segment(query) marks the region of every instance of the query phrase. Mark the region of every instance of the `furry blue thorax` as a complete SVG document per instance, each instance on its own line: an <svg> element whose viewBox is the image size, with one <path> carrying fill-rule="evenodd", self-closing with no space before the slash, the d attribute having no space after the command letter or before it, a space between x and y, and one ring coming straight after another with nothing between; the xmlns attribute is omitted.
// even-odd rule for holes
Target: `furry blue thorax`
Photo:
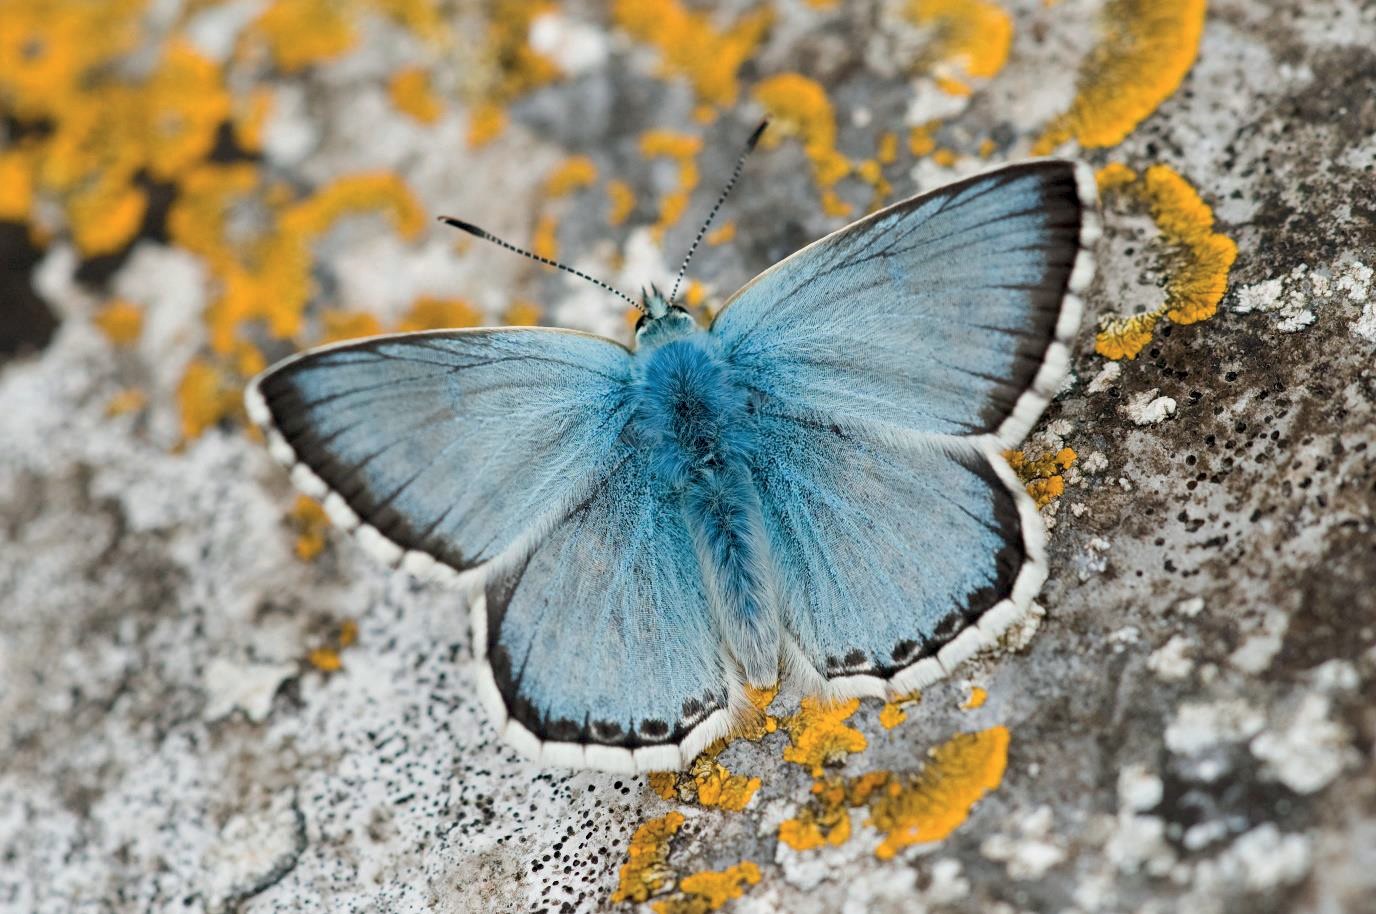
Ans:
<svg viewBox="0 0 1376 914"><path fill-rule="evenodd" d="M645 449L656 482L681 496L683 511L723 629L735 635L728 640L752 685L771 686L777 676L779 649L774 591L770 578L760 502L751 475L757 434L746 387L738 383L720 355L718 343L680 309L673 308L647 321L637 333L634 429L637 446Z"/></svg>

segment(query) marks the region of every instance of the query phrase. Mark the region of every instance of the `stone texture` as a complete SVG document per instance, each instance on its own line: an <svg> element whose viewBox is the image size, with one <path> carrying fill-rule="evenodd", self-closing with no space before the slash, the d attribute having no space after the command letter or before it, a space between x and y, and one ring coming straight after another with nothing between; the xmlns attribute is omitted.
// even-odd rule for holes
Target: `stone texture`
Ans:
<svg viewBox="0 0 1376 914"><path fill-rule="evenodd" d="M1072 447L1080 456L1045 512L1054 524L1044 616L1019 648L974 660L886 729L874 701L850 718L870 747L842 759L836 773L919 770L926 752L958 733L1002 725L1012 733L1003 781L945 841L878 859L879 834L854 810L849 842L801 852L778 840L778 826L809 802L812 773L783 759L784 732L730 745L719 760L762 784L740 813L662 798L643 778L529 768L501 743L475 701L461 598L375 567L351 541L333 534L315 561L296 558L289 485L232 415L184 442L178 392L190 361L208 347L206 265L155 228L114 259L82 258L60 229L39 245L12 224L3 227L6 291L1 340L0 457L0 911L591 911L610 907L632 834L647 820L678 810L687 820L670 843L668 880L754 861L762 878L725 905L732 911L1361 912L1376 898L1376 258L1376 13L1360 1L1222 3L1209 6L1196 61L1181 86L1117 146L1084 151L1093 164L1170 165L1199 192L1239 251L1218 315L1189 326L1162 321L1138 358L1111 364L1094 352L1095 317L1155 306L1173 269L1143 215L1113 208L1071 380L1027 451ZM397 172L427 209L455 212L515 241L532 236L536 213L557 214L561 256L628 286L665 276L760 111L748 87L794 68L821 83L834 106L839 150L859 161L885 133L941 117L938 144L956 156L901 154L886 170L893 199L987 165L975 151L990 137L989 162L1018 158L1074 94L1079 63L1129 3L1011 1L1012 55L967 98L938 96L921 56L932 35L901 21L900 4L776 4L774 21L740 74L741 99L710 125L694 121L694 92L596 6L575 4L533 34L569 75L510 98L507 129L488 145L467 149L466 45L483 14L459 3L463 31L448 55L425 49L381 16L362 17L358 45L301 73L261 77L279 89L255 168L312 186L364 168ZM313 309L369 310L391 326L418 295L462 295L494 322L519 298L543 303L547 321L622 336L627 327L615 301L489 248L459 246L439 228L406 239L382 219L345 222L315 243ZM826 213L803 146L791 140L756 155L730 208L735 241L702 249L691 271L716 297L843 219ZM654 241L655 201L682 180L677 164L639 154L641 132L664 127L702 136L701 185L685 218ZM629 184L637 201L626 223L611 227L601 187L545 205L543 176L574 153ZM219 61L255 11L235 2L193 14L171 3L144 23L151 35L183 27ZM392 71L414 62L433 72L446 112L427 126L396 112L385 90ZM112 294L140 302L145 320L136 346L116 347L94 320ZM359 624L334 673L306 658L336 643L344 619ZM143 408L111 416L111 399L133 387L147 394ZM874 189L849 178L835 192L862 211ZM752 5L730 2L712 15L715 29L740 19ZM988 691L982 707L965 708L972 684ZM787 714L800 697L785 691L773 708Z"/></svg>

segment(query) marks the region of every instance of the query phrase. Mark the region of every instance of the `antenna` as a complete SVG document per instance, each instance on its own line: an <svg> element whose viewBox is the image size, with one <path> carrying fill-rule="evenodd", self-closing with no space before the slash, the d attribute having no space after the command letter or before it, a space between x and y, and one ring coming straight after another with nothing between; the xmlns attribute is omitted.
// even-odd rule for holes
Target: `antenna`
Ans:
<svg viewBox="0 0 1376 914"><path fill-rule="evenodd" d="M479 238L496 244L506 249L548 266L554 267L588 281L616 295L637 309L643 311L642 306L626 294L606 283L561 263L549 259L511 244L470 223L449 216L439 216L439 221Z"/></svg>
<svg viewBox="0 0 1376 914"><path fill-rule="evenodd" d="M676 301L677 293L690 262L713 220L740 177L746 159L756 146L769 123L766 119L760 123L750 136L744 149L738 158L730 178L693 241L683 261L668 301L671 305Z"/></svg>

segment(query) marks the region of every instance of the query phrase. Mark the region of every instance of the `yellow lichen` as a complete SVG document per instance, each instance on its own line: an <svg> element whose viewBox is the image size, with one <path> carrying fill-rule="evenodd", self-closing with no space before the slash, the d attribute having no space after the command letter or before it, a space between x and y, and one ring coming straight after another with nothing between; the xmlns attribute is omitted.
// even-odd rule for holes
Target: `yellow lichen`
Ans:
<svg viewBox="0 0 1376 914"><path fill-rule="evenodd" d="M388 84L389 94L393 104L397 109L424 124L432 124L440 118L444 110L443 102L431 87L429 73L420 67L411 67L400 70L393 75Z"/></svg>
<svg viewBox="0 0 1376 914"><path fill-rule="evenodd" d="M1068 111L1052 120L1033 147L1033 154L1047 154L1071 138L1086 147L1107 147L1116 145L1177 90L1198 54L1207 0L1110 0L1104 12L1104 37L1080 67L1077 94Z"/></svg>
<svg viewBox="0 0 1376 914"><path fill-rule="evenodd" d="M529 301L519 300L510 304L502 315L502 323L509 326L534 326L540 323L542 312L538 305Z"/></svg>
<svg viewBox="0 0 1376 914"><path fill-rule="evenodd" d="M562 197L596 182L598 171L596 165L591 159L585 156L572 156L562 163L545 179L545 195L552 197Z"/></svg>
<svg viewBox="0 0 1376 914"><path fill-rule="evenodd" d="M736 224L734 220L730 220L723 223L716 229L708 233L705 239L709 246L718 246L729 242L733 240L736 234Z"/></svg>
<svg viewBox="0 0 1376 914"><path fill-rule="evenodd" d="M611 180L606 187L609 200L609 207L608 220L610 225L618 226L625 222L635 207L635 196L628 183L621 180Z"/></svg>
<svg viewBox="0 0 1376 914"><path fill-rule="evenodd" d="M143 311L139 306L121 299L115 299L105 305L95 316L94 322L115 345L127 346L137 341L142 329Z"/></svg>
<svg viewBox="0 0 1376 914"><path fill-rule="evenodd" d="M324 549L326 542L326 533L330 523L328 517L318 502L303 494L297 496L295 503L287 515L288 524L297 532L294 549L298 558L304 561L310 561L316 558Z"/></svg>
<svg viewBox="0 0 1376 914"><path fill-rule="evenodd" d="M1054 453L1047 453L1035 458L1029 458L1023 450L1005 451L1004 457L1023 481L1027 490L1040 509L1064 493L1064 479L1061 474L1073 465L1078 456L1073 449L1066 447Z"/></svg>
<svg viewBox="0 0 1376 914"><path fill-rule="evenodd" d="M859 709L859 698L833 704L816 697L803 698L798 711L781 722L792 744L784 750L783 759L810 768L814 776L821 777L824 765L838 763L848 754L860 752L866 748L867 741L863 733L843 723Z"/></svg>
<svg viewBox="0 0 1376 914"><path fill-rule="evenodd" d="M670 158L678 164L678 182L676 188L660 199L658 220L652 230L657 239L662 238L664 231L680 219L698 182L699 174L695 159L701 148L701 139L695 136L664 130L651 130L641 135L640 142L641 153L647 158Z"/></svg>
<svg viewBox="0 0 1376 914"><path fill-rule="evenodd" d="M458 328L478 326L482 323L482 314L474 305L463 299L441 299L422 295L415 302L395 328L399 332L409 332Z"/></svg>
<svg viewBox="0 0 1376 914"><path fill-rule="evenodd" d="M936 133L940 126L940 121L931 121L910 129L908 137L908 147L911 154L919 158L929 155L936 149Z"/></svg>
<svg viewBox="0 0 1376 914"><path fill-rule="evenodd" d="M318 342L322 344L338 342L378 335L383 332L380 321L373 313L365 312L326 311L321 315L322 331Z"/></svg>
<svg viewBox="0 0 1376 914"><path fill-rule="evenodd" d="M180 406L182 439L188 441L197 438L207 429L241 411L241 386L238 380L207 360L198 358L189 363L178 386L177 397Z"/></svg>
<svg viewBox="0 0 1376 914"><path fill-rule="evenodd" d="M530 250L535 254L548 260L558 260L558 241L557 236L558 222L554 215L546 213L538 217L532 236Z"/></svg>
<svg viewBox="0 0 1376 914"><path fill-rule="evenodd" d="M106 416L113 417L123 415L141 410L146 405L147 397L145 392L137 388L126 388L115 394L106 404Z"/></svg>
<svg viewBox="0 0 1376 914"><path fill-rule="evenodd" d="M246 152L261 152L263 145L264 130L273 108L274 94L270 88L259 86L246 94L235 99L232 115L232 124L235 140Z"/></svg>
<svg viewBox="0 0 1376 914"><path fill-rule="evenodd" d="M774 17L767 5L743 16L724 32L716 28L708 15L690 11L676 0L615 0L612 6L612 20L635 39L652 45L660 54L662 71L669 76L681 75L689 80L700 100L712 106L725 106L733 103L738 95L737 72L759 45Z"/></svg>
<svg viewBox="0 0 1376 914"><path fill-rule="evenodd" d="M757 741L778 728L778 720L765 712L777 693L777 688L757 689L747 686L745 692L754 712L742 716L731 733L709 745L693 762L685 772L656 772L648 775L650 787L665 800L676 799L736 811L745 808L761 785L760 778L733 774L716 760L721 752L735 739Z"/></svg>
<svg viewBox="0 0 1376 914"><path fill-rule="evenodd" d="M890 859L905 846L941 841L967 819L974 805L982 796L1000 786L1006 766L1009 731L1003 727L994 727L977 733L959 734L931 752L929 760L916 775L892 778L872 796L868 823L885 834L885 839L876 850L876 857Z"/></svg>
<svg viewBox="0 0 1376 914"><path fill-rule="evenodd" d="M704 871L685 876L680 880L678 890L672 897L652 903L651 908L658 914L705 914L719 909L729 901L742 897L748 887L760 883L761 873L757 865L751 861L744 861L723 871Z"/></svg>
<svg viewBox="0 0 1376 914"><path fill-rule="evenodd" d="M1007 12L987 0L911 0L907 11L914 22L935 31L935 39L924 57L940 88L951 95L966 96L973 91L972 81L993 78L1006 63L1013 35L1013 21Z"/></svg>
<svg viewBox="0 0 1376 914"><path fill-rule="evenodd" d="M331 0L277 0L250 26L249 34L264 45L276 66L286 73L293 73L343 54L357 44L358 34L348 4Z"/></svg>
<svg viewBox="0 0 1376 914"><path fill-rule="evenodd" d="M470 113L467 140L469 147L476 149L486 145L499 136L505 127L507 120L506 111L497 104L484 103L476 106Z"/></svg>
<svg viewBox="0 0 1376 914"><path fill-rule="evenodd" d="M778 838L798 852L846 842L851 834L850 809L868 807L867 823L886 835L875 852L882 859L890 859L903 847L942 840L964 822L977 800L1000 785L1006 765L1009 734L1004 727L995 727L978 733L960 734L930 752L928 762L915 775L876 771L853 778L830 778L814 782L811 798L796 818L781 822Z"/></svg>
<svg viewBox="0 0 1376 914"><path fill-rule="evenodd" d="M920 692L912 692L912 693L885 703L880 712L879 720L884 729L892 729L906 720L906 707L920 701Z"/></svg>
<svg viewBox="0 0 1376 914"><path fill-rule="evenodd" d="M348 618L340 624L332 639L332 643L328 643L312 649L306 653L306 662L319 671L329 673L336 672L343 667L342 652L356 642L358 634L357 622Z"/></svg>
<svg viewBox="0 0 1376 914"><path fill-rule="evenodd" d="M670 840L686 821L681 813L671 811L664 816L647 821L636 830L627 849L627 861L621 868L618 886L611 896L612 902L644 902L673 883L674 875L667 862Z"/></svg>
<svg viewBox="0 0 1376 914"><path fill-rule="evenodd" d="M1103 318L1096 340L1096 352L1109 359L1135 358L1149 343L1155 326L1163 317L1179 324L1190 324L1213 317L1227 288L1228 276L1238 251L1235 241L1213 230L1213 212L1190 184L1167 164L1153 165L1140 175L1116 162L1098 172L1099 186L1109 199L1117 197L1149 213L1159 232L1165 251L1165 301L1156 309L1136 315Z"/></svg>
<svg viewBox="0 0 1376 914"><path fill-rule="evenodd" d="M851 163L836 149L836 122L831 102L820 84L798 73L783 73L764 80L755 87L752 94L758 103L768 111L771 117L771 129L764 134L763 141L766 146L775 145L786 137L795 136L800 139L812 166L814 178L821 192L823 209L828 215L846 216L853 208L835 194L835 185L851 171Z"/></svg>
<svg viewBox="0 0 1376 914"><path fill-rule="evenodd" d="M961 706L963 710L974 710L983 707L987 700L988 695L987 690L978 686L972 686L969 697Z"/></svg>

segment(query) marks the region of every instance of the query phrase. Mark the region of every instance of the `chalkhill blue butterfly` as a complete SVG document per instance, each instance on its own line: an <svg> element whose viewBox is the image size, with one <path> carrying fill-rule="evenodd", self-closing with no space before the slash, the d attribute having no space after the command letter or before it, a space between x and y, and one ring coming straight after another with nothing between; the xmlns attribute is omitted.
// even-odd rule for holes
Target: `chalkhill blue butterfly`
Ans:
<svg viewBox="0 0 1376 914"><path fill-rule="evenodd" d="M1042 159L997 169L894 204L828 235L774 265L735 293L705 328L669 293L644 291L632 347L586 333L544 328L489 328L395 334L319 348L287 359L252 381L246 407L295 483L374 556L419 576L457 582L468 590L477 691L506 740L540 763L626 772L679 769L730 728L747 704L745 686L770 687L784 670L829 697L904 695L943 676L1025 613L1046 577L1045 531L1033 502L1001 454L1027 434L1065 378L1099 228L1094 177L1082 163ZM445 219L452 225L527 255L467 223ZM717 205L739 177L748 147Z"/></svg>

